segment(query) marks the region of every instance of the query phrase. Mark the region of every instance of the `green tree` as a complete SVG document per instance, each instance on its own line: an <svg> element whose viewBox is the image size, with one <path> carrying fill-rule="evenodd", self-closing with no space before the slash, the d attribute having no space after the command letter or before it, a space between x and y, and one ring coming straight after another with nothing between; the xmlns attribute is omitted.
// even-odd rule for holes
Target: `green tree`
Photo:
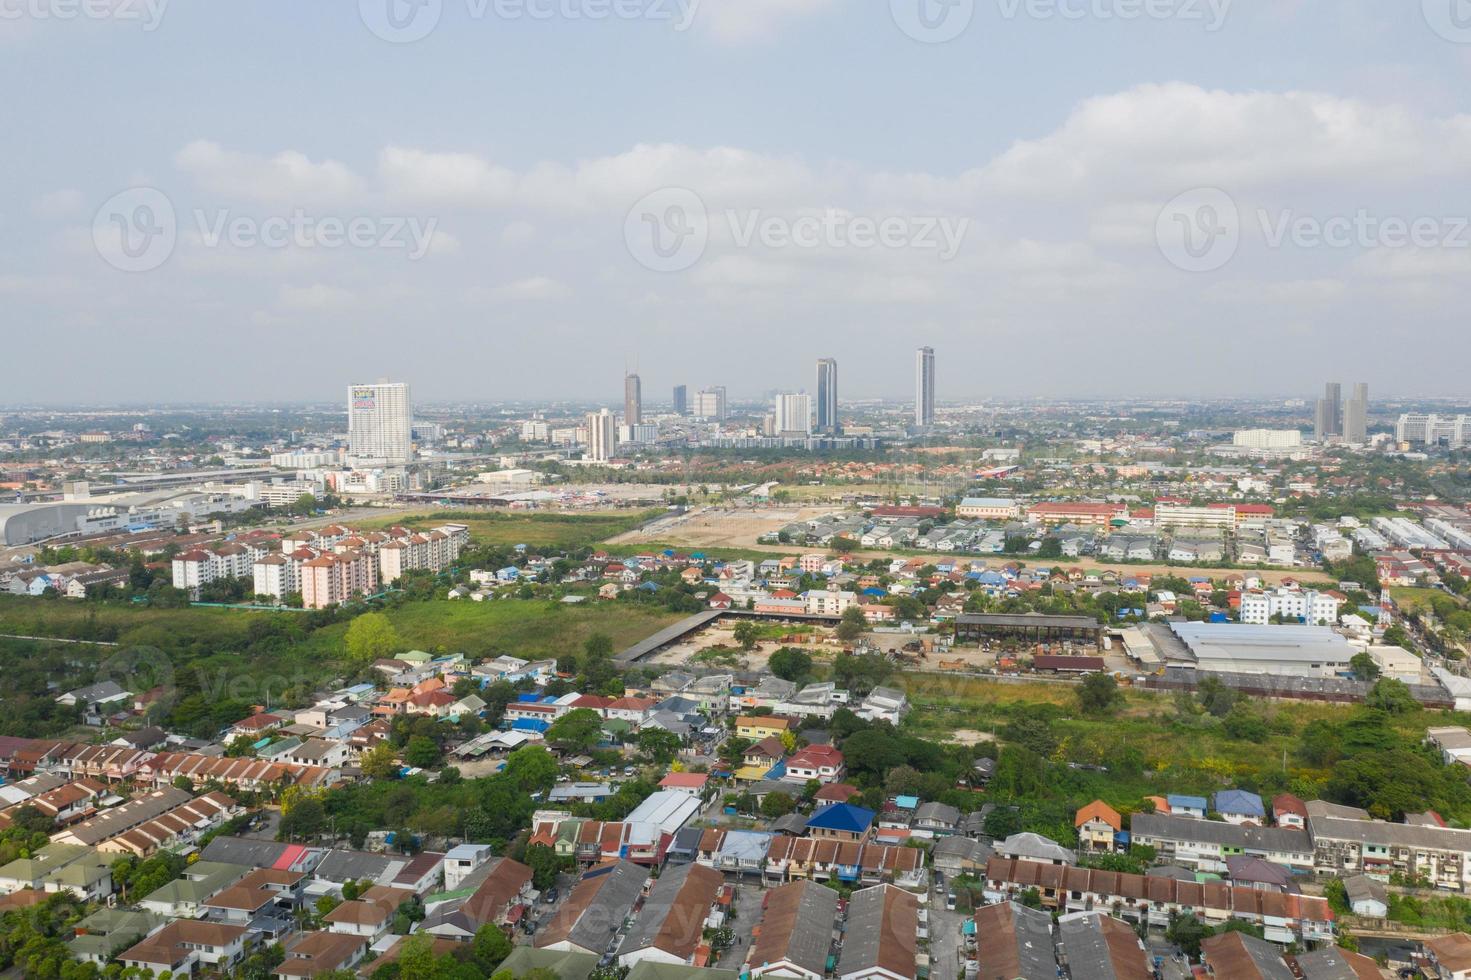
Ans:
<svg viewBox="0 0 1471 980"><path fill-rule="evenodd" d="M651 727L642 729L636 737L636 743L642 755L650 762L661 765L667 765L675 759L683 743L678 736L666 730Z"/></svg>
<svg viewBox="0 0 1471 980"><path fill-rule="evenodd" d="M734 626L733 637L742 649L748 651L754 648L759 640L761 631L757 623L751 620L742 620Z"/></svg>
<svg viewBox="0 0 1471 980"><path fill-rule="evenodd" d="M811 676L813 664L811 656L804 651L791 647L783 647L772 653L767 666L774 675L785 680L796 682Z"/></svg>
<svg viewBox="0 0 1471 980"><path fill-rule="evenodd" d="M386 615L379 612L367 612L356 617L349 626L345 638L345 644L349 657L360 663L367 663L388 656L399 649L400 641L397 632Z"/></svg>
<svg viewBox="0 0 1471 980"><path fill-rule="evenodd" d="M546 791L554 785L559 769L556 759L548 750L540 746L526 746L510 754L506 761L503 776L524 793Z"/></svg>
<svg viewBox="0 0 1471 980"><path fill-rule="evenodd" d="M421 735L414 735L408 741L404 750L404 761L410 766L420 768L432 768L440 762L441 750L437 743L431 738Z"/></svg>
<svg viewBox="0 0 1471 980"><path fill-rule="evenodd" d="M1112 712L1124 700L1113 675L1103 672L1094 672L1086 676L1078 690L1078 700L1080 709L1084 714L1097 716Z"/></svg>
<svg viewBox="0 0 1471 980"><path fill-rule="evenodd" d="M1361 652L1356 654L1350 659L1349 666L1358 680L1365 681L1374 681L1380 677L1381 671L1373 657L1366 652Z"/></svg>
<svg viewBox="0 0 1471 980"><path fill-rule="evenodd" d="M527 848L524 863L533 870L533 887L544 891L555 884L557 874L562 868L562 860L551 847L541 844L534 844Z"/></svg>
<svg viewBox="0 0 1471 980"><path fill-rule="evenodd" d="M779 792L770 792L763 797L760 808L762 816L773 819L792 812L795 808L795 801L785 793Z"/></svg>
<svg viewBox="0 0 1471 980"><path fill-rule="evenodd" d="M511 953L512 945L505 933L494 922L481 927L475 934L471 950L471 957L475 966L479 968L482 976L489 976Z"/></svg>
<svg viewBox="0 0 1471 980"><path fill-rule="evenodd" d="M365 777L375 780L387 780L398 777L400 767L392 744L388 740L383 740L362 753L359 765Z"/></svg>
<svg viewBox="0 0 1471 980"><path fill-rule="evenodd" d="M862 635L868 627L867 620L861 607L856 605L852 605L844 610L839 624L836 631L837 637L847 643L851 643Z"/></svg>
<svg viewBox="0 0 1471 980"><path fill-rule="evenodd" d="M565 749L575 750L584 752L590 749L600 741L602 733L602 719L595 710L580 708L568 712L554 721L545 733L546 740Z"/></svg>

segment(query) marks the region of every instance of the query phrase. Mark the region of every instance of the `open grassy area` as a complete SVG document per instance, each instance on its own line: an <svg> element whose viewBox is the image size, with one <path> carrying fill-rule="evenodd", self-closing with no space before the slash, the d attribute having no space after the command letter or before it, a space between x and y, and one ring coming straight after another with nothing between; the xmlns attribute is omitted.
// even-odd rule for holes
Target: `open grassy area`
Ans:
<svg viewBox="0 0 1471 980"><path fill-rule="evenodd" d="M1093 793L1120 809L1137 809L1143 796L1173 792L1207 794L1226 786L1245 786L1265 793L1288 789L1308 797L1318 795L1332 771L1309 766L1299 756L1303 729L1315 720L1343 721L1355 710L1352 706L1313 702L1248 702L1267 724L1265 734L1250 738L1231 738L1221 722L1206 715L1182 717L1173 694L1125 689L1125 702L1115 714L1098 718L1083 717L1077 709L1076 685L1040 682L1010 683L986 678L904 673L890 680L905 688L915 708L905 721L905 730L939 742L958 737L956 732L982 736L961 741L1003 741L1006 724L1019 716L1048 717L1059 742L1052 759L1081 765L1110 767L1109 773L1085 771L1074 774ZM1393 727L1418 743L1428 725L1466 724L1464 716L1450 712L1421 710L1394 716ZM1143 771L1131 772L1115 763L1125 753L1138 752Z"/></svg>
<svg viewBox="0 0 1471 980"><path fill-rule="evenodd" d="M1421 613L1431 611L1431 601L1435 596L1450 598L1447 593L1436 589L1409 587L1391 587L1389 591L1391 596L1397 605L1404 611Z"/></svg>
<svg viewBox="0 0 1471 980"><path fill-rule="evenodd" d="M512 547L522 543L529 547L561 550L595 546L606 539L628 531L661 512L652 511L582 514L530 513L497 513L438 511L433 513L365 522L364 527L371 529L399 525L423 530L445 523L459 523L468 525L473 543L494 547Z"/></svg>
<svg viewBox="0 0 1471 980"><path fill-rule="evenodd" d="M568 605L552 601L494 600L478 603L460 600L410 603L386 611L405 647L435 652L463 652L475 655L505 653L528 659L551 657L580 650L588 637L598 632L612 637L616 651L628 647L683 617L643 604L602 602ZM312 642L329 650L340 647L347 624L337 624L317 631Z"/></svg>

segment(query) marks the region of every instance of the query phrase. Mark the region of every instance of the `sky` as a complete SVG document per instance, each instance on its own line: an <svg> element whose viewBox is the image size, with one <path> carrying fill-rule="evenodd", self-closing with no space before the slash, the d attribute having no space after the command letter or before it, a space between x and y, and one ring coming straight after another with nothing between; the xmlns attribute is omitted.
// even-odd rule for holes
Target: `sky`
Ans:
<svg viewBox="0 0 1471 980"><path fill-rule="evenodd" d="M648 403L666 400L673 385L726 385L734 398L814 387L814 360L837 357L842 398L912 398L916 346L935 347L939 401L1000 397L1313 395L1330 378L1400 395L1471 396L1471 0L249 0L0 0L0 402L329 400L354 380L403 379L423 401L571 398L621 403L623 371L637 367Z"/></svg>

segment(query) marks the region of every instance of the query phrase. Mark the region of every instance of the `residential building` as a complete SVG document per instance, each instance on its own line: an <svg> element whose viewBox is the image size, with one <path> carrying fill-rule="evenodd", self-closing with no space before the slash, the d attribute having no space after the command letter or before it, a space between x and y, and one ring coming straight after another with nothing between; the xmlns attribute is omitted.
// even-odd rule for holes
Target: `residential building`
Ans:
<svg viewBox="0 0 1471 980"><path fill-rule="evenodd" d="M375 384L354 385L349 388L348 406L350 454L358 464L402 466L412 463L414 458L412 435L412 409L408 384L380 382Z"/></svg>
<svg viewBox="0 0 1471 980"><path fill-rule="evenodd" d="M1123 829L1121 814L1099 799L1079 809L1075 816L1075 827L1077 831L1080 850L1109 852L1115 849L1117 836Z"/></svg>
<svg viewBox="0 0 1471 980"><path fill-rule="evenodd" d="M745 965L753 977L769 976L794 980L823 980L828 971L828 960L834 944L838 897L836 891L811 881L797 881L773 889L766 894L759 933L752 943Z"/></svg>
<svg viewBox="0 0 1471 980"><path fill-rule="evenodd" d="M617 418L605 408L596 413L591 413L586 416L585 422L587 433L587 459L597 462L607 462L615 458L617 446Z"/></svg>
<svg viewBox="0 0 1471 980"><path fill-rule="evenodd" d="M724 877L720 872L696 863L668 867L654 884L633 927L618 947L617 959L619 966L628 967L647 961L680 965L692 964L724 882Z"/></svg>
<svg viewBox="0 0 1471 980"><path fill-rule="evenodd" d="M844 944L835 971L837 980L915 980L918 970L919 899L913 894L888 883L859 890L853 894L848 905Z"/></svg>

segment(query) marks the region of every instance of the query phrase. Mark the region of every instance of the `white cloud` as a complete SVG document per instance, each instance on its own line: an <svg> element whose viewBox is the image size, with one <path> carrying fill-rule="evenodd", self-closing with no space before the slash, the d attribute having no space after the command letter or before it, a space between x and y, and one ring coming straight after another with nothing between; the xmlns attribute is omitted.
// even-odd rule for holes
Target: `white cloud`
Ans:
<svg viewBox="0 0 1471 980"><path fill-rule="evenodd" d="M304 153L286 150L269 157L229 150L212 141L196 140L183 147L174 158L176 166L191 177L206 191L231 197L303 207L324 203L341 203L359 197L364 191L364 180L338 161L313 162Z"/></svg>

